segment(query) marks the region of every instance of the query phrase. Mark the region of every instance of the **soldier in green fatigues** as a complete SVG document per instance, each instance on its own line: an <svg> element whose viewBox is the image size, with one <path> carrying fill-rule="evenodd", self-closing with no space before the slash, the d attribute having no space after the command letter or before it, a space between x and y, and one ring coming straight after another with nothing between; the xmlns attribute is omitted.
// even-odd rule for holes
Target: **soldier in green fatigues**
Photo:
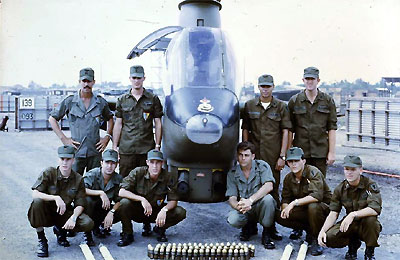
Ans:
<svg viewBox="0 0 400 260"><path fill-rule="evenodd" d="M162 168L163 162L163 153L155 149L148 152L147 157L147 166L138 167L131 171L127 177L125 177L120 185L120 189L119 196L123 198L120 202L119 214L121 219L122 229L122 234L117 246L126 246L133 242L133 232L131 220L141 223L149 223L145 227L142 235L147 236L151 234L151 228L150 223L156 224L153 230L158 234L157 241L166 242L167 238L165 234L166 229L177 224L186 218L186 210L177 205L179 200L176 190L177 182L177 178L176 174L169 173ZM168 201L166 204L166 197Z"/></svg>
<svg viewBox="0 0 400 260"><path fill-rule="evenodd" d="M278 205L280 204L279 197L280 171L285 167L285 158L288 142L288 131L292 126L288 109L286 103L272 96L272 92L274 88L273 76L264 74L258 78L258 87L260 92L260 96L246 102L243 112L242 131L242 137L243 141L249 141L254 144L256 148L255 153L255 158L265 161L270 165L275 180L273 190L271 194L276 200ZM243 233L254 234L254 228L250 225L244 227ZM271 237L276 240L282 239L274 227Z"/></svg>
<svg viewBox="0 0 400 260"><path fill-rule="evenodd" d="M285 177L283 183L281 213L277 220L278 224L299 230L306 230L307 234L306 240L311 244L311 254L315 256L321 255L323 251L322 247L318 245L317 240L318 233L329 213L329 203L332 195L323 175L319 169L306 163L302 149L297 147L291 147L287 153L287 163L291 170Z"/></svg>
<svg viewBox="0 0 400 260"><path fill-rule="evenodd" d="M335 102L331 96L320 91L317 87L320 80L319 75L319 70L314 67L307 67L304 71L303 81L306 89L292 97L289 101L288 106L293 127L289 134L289 148L292 144L293 134L294 134L293 146L302 148L304 153L307 164L315 166L320 169L323 175L326 176L327 165L331 165L335 160L335 147L336 139L337 119Z"/></svg>
<svg viewBox="0 0 400 260"><path fill-rule="evenodd" d="M362 162L359 156L347 155L344 159L344 171L345 179L335 188L330 205L330 212L318 236L318 241L320 245L337 248L348 246L348 251L345 256L345 259L357 259L357 251L361 244L361 240L366 243L365 258L369 260L375 259L374 254L374 249L379 246L377 241L382 228L377 216L381 213L382 207L382 201L380 192L376 183L372 180L362 175ZM343 206L346 211L346 216L336 224L335 223Z"/></svg>
<svg viewBox="0 0 400 260"><path fill-rule="evenodd" d="M132 87L129 92L118 98L116 106L116 122L113 134L113 149L119 151L120 159L119 173L124 177L128 175L130 171L137 167L146 165L146 155L149 150L154 149L160 150L162 134L162 127L161 118L163 114L162 110L162 106L158 97L142 87L145 79L143 66L135 65L130 68L130 79ZM153 131L153 119L155 127L155 142Z"/></svg>
<svg viewBox="0 0 400 260"><path fill-rule="evenodd" d="M53 130L60 139L64 145L70 145L77 149L73 170L83 175L84 171L88 171L96 167L100 167L101 155L111 138L114 123L113 118L113 114L109 108L107 101L99 95L93 95L92 88L95 83L94 76L94 71L90 68L85 68L80 71L80 79L79 81L81 88L75 95L71 95L62 100L60 104L50 113L49 121ZM57 122L62 119L66 115L67 115L71 132L71 138L66 137ZM101 139L99 131L103 121L107 121L107 135Z"/></svg>
<svg viewBox="0 0 400 260"><path fill-rule="evenodd" d="M119 190L119 186L123 178L123 177L115 172L118 162L118 154L115 150L109 149L103 152L101 167L92 169L84 174L84 181L86 189L86 195L87 205L85 208L85 213L93 219L95 225L94 226L93 232L96 237L103 238L108 234L112 224L118 222L118 210L120 203ZM92 232L85 232L85 237L86 243L90 246L94 246L95 244L92 237ZM101 224L104 228L99 228Z"/></svg>
<svg viewBox="0 0 400 260"><path fill-rule="evenodd" d="M250 219L263 225L262 243L266 249L274 249L275 245L270 236L274 221L274 217L277 206L276 200L269 194L272 192L274 180L270 167L267 163L261 160L255 160L255 146L251 143L246 141L238 144L237 149L238 165L235 166L228 172L226 197L229 197L229 203L233 210L230 211L227 220L229 224L237 228L241 228L246 225Z"/></svg>
<svg viewBox="0 0 400 260"><path fill-rule="evenodd" d="M72 230L78 232L86 232L92 229L94 224L91 218L83 213L85 205L85 189L83 179L79 174L72 170L75 152L73 146L62 146L58 148L59 164L57 168L53 167L49 167L42 172L35 183L32 187L33 193L32 192L33 201L30 206L28 213L28 218L32 227L36 229L39 241L37 256L44 257L48 257L48 246L43 227L49 227L53 226L53 230L57 237L57 243L65 247L71 246L66 238L66 230Z"/></svg>

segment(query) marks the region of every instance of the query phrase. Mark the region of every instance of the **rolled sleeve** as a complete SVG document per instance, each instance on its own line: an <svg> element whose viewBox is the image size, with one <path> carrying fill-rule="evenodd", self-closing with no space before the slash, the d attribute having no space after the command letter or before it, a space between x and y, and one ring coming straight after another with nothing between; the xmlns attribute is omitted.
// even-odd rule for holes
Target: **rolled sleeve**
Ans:
<svg viewBox="0 0 400 260"><path fill-rule="evenodd" d="M318 175L317 175L311 179L310 178L310 182L308 186L309 195L318 200L318 202L321 202L323 200L324 190L324 186L322 178L322 176Z"/></svg>
<svg viewBox="0 0 400 260"><path fill-rule="evenodd" d="M369 189L367 200L368 206L369 207L376 211L378 215L381 213L382 205L382 201L380 192L370 188ZM375 185L376 187L376 183L371 185Z"/></svg>
<svg viewBox="0 0 400 260"><path fill-rule="evenodd" d="M59 105L54 108L50 113L50 117L51 116L58 121L64 117L66 113L67 109L67 103L72 96L68 96L61 101Z"/></svg>
<svg viewBox="0 0 400 260"><path fill-rule="evenodd" d="M276 183L275 182L275 180L273 176L271 168L267 162L259 160L260 173L261 181L262 185L263 185L268 182Z"/></svg>
<svg viewBox="0 0 400 260"><path fill-rule="evenodd" d="M37 190L40 192L46 192L48 188L49 184L49 172L54 169L48 168L41 172L36 181L31 188L33 190Z"/></svg>
<svg viewBox="0 0 400 260"><path fill-rule="evenodd" d="M156 97L155 95L154 100L154 118L161 118L163 115L163 109L160 101L157 95Z"/></svg>
<svg viewBox="0 0 400 260"><path fill-rule="evenodd" d="M341 209L342 209L342 205L340 201L341 201L341 191L340 189L341 185L335 189L329 206L330 210L335 212L340 213Z"/></svg>
<svg viewBox="0 0 400 260"><path fill-rule="evenodd" d="M290 187L290 181L287 174L283 182L282 193L281 192L282 201L281 199L282 204L289 204L292 200L292 193Z"/></svg>
<svg viewBox="0 0 400 260"><path fill-rule="evenodd" d="M111 120L109 119L113 118L113 114L109 107L108 102L105 100L103 100L104 104L103 103L103 108L102 115L105 120L106 121Z"/></svg>
<svg viewBox="0 0 400 260"><path fill-rule="evenodd" d="M121 97L117 99L116 105L116 109L115 116L118 118L122 118L122 112L121 101Z"/></svg>
<svg viewBox="0 0 400 260"><path fill-rule="evenodd" d="M333 98L330 98L330 112L327 125L327 130L337 130L337 119L336 106L334 101Z"/></svg>
<svg viewBox="0 0 400 260"><path fill-rule="evenodd" d="M287 105L285 104L282 110L282 114L281 127L283 129L292 129L292 122L290 118L290 115L289 110Z"/></svg>
<svg viewBox="0 0 400 260"><path fill-rule="evenodd" d="M247 101L246 103L243 110L242 115L242 124L241 129L251 130L250 129L250 120L248 114L248 106Z"/></svg>
<svg viewBox="0 0 400 260"><path fill-rule="evenodd" d="M125 177L122 181L119 187L129 191L134 192L134 188L136 183L136 169L135 169L131 171L128 176Z"/></svg>
<svg viewBox="0 0 400 260"><path fill-rule="evenodd" d="M74 200L74 205L75 207L80 206L85 207L86 205L86 196L85 185L83 179L79 182L78 190L77 194Z"/></svg>
<svg viewBox="0 0 400 260"><path fill-rule="evenodd" d="M289 130L294 133L295 131L295 121L296 123L294 113L293 114L294 109L295 97L297 96L295 96L291 98L288 103L288 107L289 115L291 123L291 128Z"/></svg>
<svg viewBox="0 0 400 260"><path fill-rule="evenodd" d="M237 183L235 182L234 173L235 172L229 171L227 177L227 188L225 196L227 197L231 197L233 196L237 197L239 196L238 192Z"/></svg>
<svg viewBox="0 0 400 260"><path fill-rule="evenodd" d="M84 180L84 184L86 188L91 189L92 189L95 177L94 169L92 170L88 171L90 172L85 172L83 176Z"/></svg>

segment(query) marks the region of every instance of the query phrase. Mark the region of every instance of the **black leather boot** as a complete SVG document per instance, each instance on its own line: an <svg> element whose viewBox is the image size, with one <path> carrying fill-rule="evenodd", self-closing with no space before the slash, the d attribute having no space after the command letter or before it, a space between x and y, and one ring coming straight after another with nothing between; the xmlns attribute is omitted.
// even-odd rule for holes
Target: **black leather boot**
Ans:
<svg viewBox="0 0 400 260"><path fill-rule="evenodd" d="M348 250L345 256L345 259L350 260L356 260L357 258L357 251L360 247L361 246L361 242L358 238L356 239L351 239L349 244L348 246Z"/></svg>
<svg viewBox="0 0 400 260"><path fill-rule="evenodd" d="M168 238L167 238L165 233L166 229L161 227L155 226L153 229L153 230L157 235L157 240L160 242L167 242L168 240Z"/></svg>
<svg viewBox="0 0 400 260"><path fill-rule="evenodd" d="M277 231L275 222L274 221L273 225L270 230L271 230L270 237L274 240L281 241L282 239L282 237L278 231Z"/></svg>
<svg viewBox="0 0 400 260"><path fill-rule="evenodd" d="M38 257L48 257L48 248L47 237L46 239L44 231L40 231L42 232L37 232L38 240L39 244L36 252Z"/></svg>
<svg viewBox="0 0 400 260"><path fill-rule="evenodd" d="M92 232L90 230L89 232L85 232L84 235L84 240L86 244L90 247L95 246L95 243L92 236Z"/></svg>
<svg viewBox="0 0 400 260"><path fill-rule="evenodd" d="M313 238L312 239L311 245L310 252L312 256L317 256L322 254L323 252L323 247L322 247L318 244L317 239Z"/></svg>
<svg viewBox="0 0 400 260"><path fill-rule="evenodd" d="M268 228L264 227L262 235L262 241L261 239L262 246L263 244L266 249L275 249L275 245L273 241L272 242L270 235L272 227Z"/></svg>
<svg viewBox="0 0 400 260"><path fill-rule="evenodd" d="M59 227L55 226L53 227L53 231L57 238L57 243L62 246L67 247L71 246L66 237L66 233L68 233L63 229Z"/></svg>
<svg viewBox="0 0 400 260"><path fill-rule="evenodd" d="M293 240L297 240L297 239L301 238L302 234L303 234L303 230L299 229L293 229L291 232L291 233L289 237L289 238Z"/></svg>
<svg viewBox="0 0 400 260"><path fill-rule="evenodd" d="M150 223L143 223L143 227L142 236L146 237L151 235L152 234L151 225Z"/></svg>
<svg viewBox="0 0 400 260"><path fill-rule="evenodd" d="M376 259L374 255L374 251L375 247L373 247L367 246L365 251L365 255L364 259L367 260L374 260Z"/></svg>
<svg viewBox="0 0 400 260"><path fill-rule="evenodd" d="M117 246L122 247L126 246L130 244L134 241L134 237L133 234L131 234L121 233L120 235L120 239L118 243L117 242Z"/></svg>

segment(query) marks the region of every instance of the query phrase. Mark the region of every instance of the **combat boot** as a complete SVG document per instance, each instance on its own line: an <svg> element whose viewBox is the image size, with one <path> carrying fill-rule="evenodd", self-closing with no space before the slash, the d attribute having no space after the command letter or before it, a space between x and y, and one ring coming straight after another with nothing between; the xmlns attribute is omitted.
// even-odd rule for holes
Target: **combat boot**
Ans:
<svg viewBox="0 0 400 260"><path fill-rule="evenodd" d="M240 240L243 241L249 241L250 237L254 235L257 235L258 231L257 224L257 222L250 220L248 220L248 221L244 227L242 227L239 237Z"/></svg>
<svg viewBox="0 0 400 260"><path fill-rule="evenodd" d="M262 235L262 241L261 239L262 246L263 244L266 249L275 249L275 245L273 241L271 239L270 235L271 231L271 227L269 228L264 227Z"/></svg>
<svg viewBox="0 0 400 260"><path fill-rule="evenodd" d="M302 234L303 234L303 230L299 229L293 229L291 232L291 233L289 237L289 238L293 240L297 240L297 239L301 238Z"/></svg>
<svg viewBox="0 0 400 260"><path fill-rule="evenodd" d="M322 254L323 252L323 248L320 246L315 238L312 238L311 246L310 248L310 252L312 256L318 256Z"/></svg>
<svg viewBox="0 0 400 260"><path fill-rule="evenodd" d="M48 257L48 248L47 237L46 239L44 231L40 231L42 232L37 232L38 238L38 243L39 241L38 247L36 252L38 257Z"/></svg>
<svg viewBox="0 0 400 260"><path fill-rule="evenodd" d="M142 236L147 237L151 235L152 234L151 225L150 223L143 223L143 227Z"/></svg>
<svg viewBox="0 0 400 260"><path fill-rule="evenodd" d="M63 229L59 227L55 226L53 227L53 231L57 238L57 243L62 246L67 247L71 246L66 237L66 233L68 233Z"/></svg>
<svg viewBox="0 0 400 260"><path fill-rule="evenodd" d="M168 240L168 238L167 238L165 233L166 229L161 227L155 226L153 229L153 230L157 235L157 240L160 242L167 242Z"/></svg>
<svg viewBox="0 0 400 260"><path fill-rule="evenodd" d="M364 259L367 260L374 260L376 259L374 255L374 251L375 247L373 247L367 246L365 251L365 255Z"/></svg>
<svg viewBox="0 0 400 260"><path fill-rule="evenodd" d="M282 239L282 237L278 231L277 231L275 222L274 221L273 225L270 230L271 230L270 237L274 240L281 241Z"/></svg>
<svg viewBox="0 0 400 260"><path fill-rule="evenodd" d="M90 230L89 232L85 232L84 235L84 240L86 244L90 247L95 246L95 243L92 236L92 232Z"/></svg>
<svg viewBox="0 0 400 260"><path fill-rule="evenodd" d="M93 235L98 238L105 238L106 236L104 232L100 227L101 226L95 226L93 229Z"/></svg>
<svg viewBox="0 0 400 260"><path fill-rule="evenodd" d="M132 243L133 241L134 243L134 238L133 234L120 233L122 234L120 234L120 239L117 244L117 246L122 247L126 246Z"/></svg>
<svg viewBox="0 0 400 260"><path fill-rule="evenodd" d="M350 242L348 246L348 250L345 256L345 259L350 260L356 260L357 258L357 251L360 247L361 245L361 241L357 238L355 239L350 239Z"/></svg>

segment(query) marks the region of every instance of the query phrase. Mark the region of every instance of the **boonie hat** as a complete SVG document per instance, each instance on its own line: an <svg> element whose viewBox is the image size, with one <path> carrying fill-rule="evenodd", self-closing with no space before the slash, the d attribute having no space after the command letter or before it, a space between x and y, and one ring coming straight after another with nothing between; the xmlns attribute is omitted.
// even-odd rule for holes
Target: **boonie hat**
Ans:
<svg viewBox="0 0 400 260"><path fill-rule="evenodd" d="M133 77L142 77L140 78L144 77L144 70L142 66L138 65L133 65L135 66L130 67L130 76Z"/></svg>
<svg viewBox="0 0 400 260"><path fill-rule="evenodd" d="M147 158L148 160L152 160L153 159L162 161L164 160L163 158L163 154L162 152L155 149L151 150L147 153Z"/></svg>
<svg viewBox="0 0 400 260"><path fill-rule="evenodd" d="M261 75L258 79L258 85L261 86L273 86L274 84L273 77L270 75L264 74L266 75Z"/></svg>
<svg viewBox="0 0 400 260"><path fill-rule="evenodd" d="M94 72L92 68L85 68L80 70L80 80L85 80L85 79L90 81L94 81Z"/></svg>
<svg viewBox="0 0 400 260"><path fill-rule="evenodd" d="M355 168L362 167L362 161L360 157L353 155L346 155L344 158L343 168L344 167L350 167Z"/></svg>
<svg viewBox="0 0 400 260"><path fill-rule="evenodd" d="M58 148L58 154L59 158L74 158L75 152L75 148L69 145L63 145Z"/></svg>
<svg viewBox="0 0 400 260"><path fill-rule="evenodd" d="M304 153L302 149L298 147L291 147L287 152L286 160L301 160Z"/></svg>
<svg viewBox="0 0 400 260"><path fill-rule="evenodd" d="M304 74L303 78L319 78L319 70L315 67L308 67L304 69Z"/></svg>
<svg viewBox="0 0 400 260"><path fill-rule="evenodd" d="M103 161L109 161L118 162L118 155L117 151L116 151L112 149L108 149L104 151L102 157Z"/></svg>

